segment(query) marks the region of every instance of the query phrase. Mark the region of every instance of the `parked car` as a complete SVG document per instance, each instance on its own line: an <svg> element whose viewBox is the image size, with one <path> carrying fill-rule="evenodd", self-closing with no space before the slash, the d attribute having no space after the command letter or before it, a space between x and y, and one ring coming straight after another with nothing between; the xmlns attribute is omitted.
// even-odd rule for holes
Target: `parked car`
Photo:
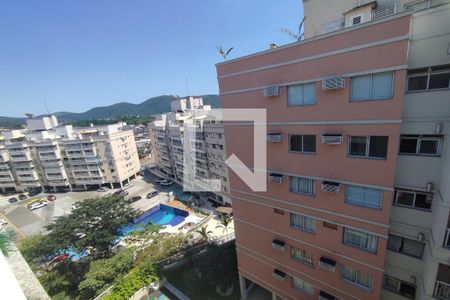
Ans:
<svg viewBox="0 0 450 300"><path fill-rule="evenodd" d="M159 192L155 190L150 192L149 192L146 197L148 199L152 198L158 195L159 193Z"/></svg>
<svg viewBox="0 0 450 300"><path fill-rule="evenodd" d="M159 184L163 181L165 181L165 179L164 178L156 177L158 178L154 181L158 184Z"/></svg>
<svg viewBox="0 0 450 300"><path fill-rule="evenodd" d="M134 186L133 185L132 183L126 183L125 186L124 184L122 188L123 190L128 189Z"/></svg>
<svg viewBox="0 0 450 300"><path fill-rule="evenodd" d="M41 193L41 191L37 190L31 190L28 192L28 196L31 197L35 196Z"/></svg>
<svg viewBox="0 0 450 300"><path fill-rule="evenodd" d="M163 180L165 181L161 181L160 184L160 185L165 186L169 186L173 185L173 182L168 180Z"/></svg>
<svg viewBox="0 0 450 300"><path fill-rule="evenodd" d="M34 203L28 206L28 208L30 211L33 210L41 208L48 205L46 202L37 202L35 203Z"/></svg>
<svg viewBox="0 0 450 300"><path fill-rule="evenodd" d="M18 195L19 200L23 200L27 199L27 196L23 194L19 194L21 195Z"/></svg>
<svg viewBox="0 0 450 300"><path fill-rule="evenodd" d="M0 221L0 226L4 226L8 224L7 220L3 218L1 218Z"/></svg>
<svg viewBox="0 0 450 300"><path fill-rule="evenodd" d="M140 196L135 196L128 199L129 204L130 203L133 203L142 199L142 197Z"/></svg>
<svg viewBox="0 0 450 300"><path fill-rule="evenodd" d="M14 203L18 201L17 198L11 197L13 198L9 198L8 201L10 203Z"/></svg>
<svg viewBox="0 0 450 300"><path fill-rule="evenodd" d="M120 190L117 191L113 194L119 196L121 197L124 197L128 195L129 193L128 191Z"/></svg>
<svg viewBox="0 0 450 300"><path fill-rule="evenodd" d="M54 195L48 195L47 198L47 200L52 201L56 200L56 196Z"/></svg>
<svg viewBox="0 0 450 300"><path fill-rule="evenodd" d="M97 192L106 192L110 189L107 187L102 187L98 189Z"/></svg>

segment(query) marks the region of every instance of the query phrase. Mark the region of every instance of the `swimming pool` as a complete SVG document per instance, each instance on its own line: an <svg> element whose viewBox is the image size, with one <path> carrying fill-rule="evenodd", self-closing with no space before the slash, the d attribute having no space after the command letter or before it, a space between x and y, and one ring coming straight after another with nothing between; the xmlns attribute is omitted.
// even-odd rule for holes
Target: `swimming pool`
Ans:
<svg viewBox="0 0 450 300"><path fill-rule="evenodd" d="M155 224L176 226L185 220L185 218L189 215L188 211L183 210L170 206L162 204L158 204L145 212L141 215L125 226L121 228L122 235L126 235L141 228L146 225L150 223Z"/></svg>

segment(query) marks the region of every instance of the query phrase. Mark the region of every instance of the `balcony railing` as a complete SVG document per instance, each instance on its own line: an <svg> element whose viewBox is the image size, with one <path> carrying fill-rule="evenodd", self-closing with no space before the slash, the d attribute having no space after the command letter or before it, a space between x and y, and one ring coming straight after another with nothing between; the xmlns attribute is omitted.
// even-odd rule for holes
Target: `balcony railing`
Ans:
<svg viewBox="0 0 450 300"><path fill-rule="evenodd" d="M444 245L442 245L446 248L449 248L450 250L450 228L447 228L445 234Z"/></svg>
<svg viewBox="0 0 450 300"><path fill-rule="evenodd" d="M448 283L443 282L439 281L436 281L435 287L434 291L433 296L439 299L446 299L446 300L450 299L450 284Z"/></svg>
<svg viewBox="0 0 450 300"><path fill-rule="evenodd" d="M397 8L396 4L392 5L384 6L377 7L377 8L372 10L372 20L373 20L385 17L391 15L395 14L397 12Z"/></svg>

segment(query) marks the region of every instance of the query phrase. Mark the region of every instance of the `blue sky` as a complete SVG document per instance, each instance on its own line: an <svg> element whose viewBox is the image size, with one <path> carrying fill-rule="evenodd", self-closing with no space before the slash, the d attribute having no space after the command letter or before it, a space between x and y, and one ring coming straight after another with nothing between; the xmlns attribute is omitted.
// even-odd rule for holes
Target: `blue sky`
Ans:
<svg viewBox="0 0 450 300"><path fill-rule="evenodd" d="M186 77L190 94L218 93L215 64L223 59L217 54L216 46L235 47L229 58L237 57L267 49L272 41L280 45L292 42L291 38L278 30L283 27L295 30L303 14L301 0L136 0L130 1L120 0L45 0L33 1L16 0L0 2L0 116L22 116L27 112L38 114L46 112L45 103L50 111L64 111L81 112L96 106L103 106L123 101L139 103L151 97L163 94L186 95Z"/></svg>

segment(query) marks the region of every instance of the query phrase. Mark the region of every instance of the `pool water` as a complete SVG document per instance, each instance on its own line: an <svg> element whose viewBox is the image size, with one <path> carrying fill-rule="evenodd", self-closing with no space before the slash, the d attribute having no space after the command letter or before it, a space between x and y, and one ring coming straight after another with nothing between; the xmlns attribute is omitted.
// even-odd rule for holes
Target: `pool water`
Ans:
<svg viewBox="0 0 450 300"><path fill-rule="evenodd" d="M130 223L122 227L121 231L122 235L126 235L132 232L143 228L148 224L152 224L167 225L175 226L179 224L184 221L189 214L189 212L163 204L159 204L143 213L143 214L135 219Z"/></svg>

